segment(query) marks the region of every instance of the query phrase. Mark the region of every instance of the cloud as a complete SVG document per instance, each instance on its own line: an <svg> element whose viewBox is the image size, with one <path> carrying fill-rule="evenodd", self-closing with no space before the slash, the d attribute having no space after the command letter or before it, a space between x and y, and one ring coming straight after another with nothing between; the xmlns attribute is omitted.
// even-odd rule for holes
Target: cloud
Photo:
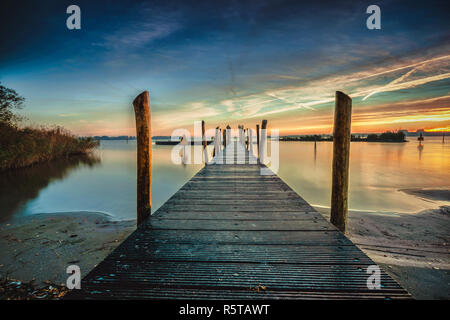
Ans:
<svg viewBox="0 0 450 320"><path fill-rule="evenodd" d="M362 97L363 102L376 93L396 91L413 88L433 82L450 78L450 72L446 72L450 65L450 54L426 60L392 65L388 68L373 67L360 71L342 75L332 75L306 82L301 85L268 90L247 96L242 96L227 100L227 104L233 107L237 116L251 118L277 114L302 109L315 110L314 106L318 106L334 102L334 93L338 90L344 91L353 98ZM412 68L404 73L398 74L407 68ZM388 80L387 84L379 85L379 83Z"/></svg>
<svg viewBox="0 0 450 320"><path fill-rule="evenodd" d="M191 102L172 110L161 110L152 114L152 121L154 121L158 129L165 129L178 127L184 125L193 125L194 121L199 120L211 119L220 115L221 111L214 108L208 106L203 102Z"/></svg>
<svg viewBox="0 0 450 320"><path fill-rule="evenodd" d="M120 29L113 33L105 36L103 42L94 44L106 47L110 49L121 50L134 50L143 47L156 40L164 38L170 35L182 27L175 21L157 21L155 22L142 22Z"/></svg>

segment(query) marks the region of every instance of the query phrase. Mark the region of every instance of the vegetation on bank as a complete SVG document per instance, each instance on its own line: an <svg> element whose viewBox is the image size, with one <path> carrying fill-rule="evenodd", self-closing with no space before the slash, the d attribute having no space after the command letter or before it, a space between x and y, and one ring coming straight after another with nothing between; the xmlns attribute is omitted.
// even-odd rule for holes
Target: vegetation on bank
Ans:
<svg viewBox="0 0 450 320"><path fill-rule="evenodd" d="M52 160L73 155L87 154L100 144L92 138L80 138L75 136L68 131L61 127L51 128L40 127L42 128L22 127L18 124L23 120L14 111L22 108L24 99L13 90L0 85L0 170L2 170L25 167L33 164Z"/></svg>
<svg viewBox="0 0 450 320"><path fill-rule="evenodd" d="M396 132L387 131L380 134L370 134L366 137L351 135L351 141L372 142L406 142L404 133L400 131ZM304 136L292 136L280 137L280 141L333 141L333 135L328 136L316 135L306 135Z"/></svg>
<svg viewBox="0 0 450 320"><path fill-rule="evenodd" d="M400 131L396 132L387 131L383 133L378 135L376 134L369 134L367 137L366 141L371 142L406 142L404 133Z"/></svg>

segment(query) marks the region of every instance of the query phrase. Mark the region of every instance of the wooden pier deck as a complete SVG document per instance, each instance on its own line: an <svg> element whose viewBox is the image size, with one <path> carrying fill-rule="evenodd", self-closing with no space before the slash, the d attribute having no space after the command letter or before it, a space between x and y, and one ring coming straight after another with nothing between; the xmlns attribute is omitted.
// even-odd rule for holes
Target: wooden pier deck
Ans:
<svg viewBox="0 0 450 320"><path fill-rule="evenodd" d="M381 271L381 290L371 290L367 288L367 267L376 264L277 176L261 176L258 164L244 164L254 157L238 142L232 151L231 144L214 159L215 164L205 166L105 259L82 280L81 289L72 291L67 298L80 299L316 299L387 299L410 298L409 294L385 273Z"/></svg>

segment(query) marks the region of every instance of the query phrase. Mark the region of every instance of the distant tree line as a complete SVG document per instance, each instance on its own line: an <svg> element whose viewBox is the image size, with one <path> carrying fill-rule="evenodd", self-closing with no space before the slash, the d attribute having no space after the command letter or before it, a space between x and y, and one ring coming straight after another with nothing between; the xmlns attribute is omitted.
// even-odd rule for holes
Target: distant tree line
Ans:
<svg viewBox="0 0 450 320"><path fill-rule="evenodd" d="M351 135L351 141L360 142L406 142L404 133L400 131L396 132L387 131L380 134L369 134L367 137L359 135ZM280 141L333 141L333 135L305 135L303 136L288 136L280 137Z"/></svg>
<svg viewBox="0 0 450 320"><path fill-rule="evenodd" d="M405 136L404 132L400 131L396 132L386 131L386 132L379 134L369 134L366 139L366 141L371 142L405 142Z"/></svg>

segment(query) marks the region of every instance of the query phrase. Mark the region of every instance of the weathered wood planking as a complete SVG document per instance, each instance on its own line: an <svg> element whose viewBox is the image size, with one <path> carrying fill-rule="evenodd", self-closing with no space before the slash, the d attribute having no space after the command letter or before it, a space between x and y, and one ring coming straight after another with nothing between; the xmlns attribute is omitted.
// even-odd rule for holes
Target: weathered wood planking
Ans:
<svg viewBox="0 0 450 320"><path fill-rule="evenodd" d="M234 150L228 146L226 150L219 152L214 159L215 164L203 168L104 260L83 279L81 290L72 291L67 297L77 299L308 299L399 299L410 298L409 294L382 270L381 277L382 288L378 290L368 290L366 283L368 275L365 269L375 263L277 176L259 176L259 165L233 164L227 161L246 160L255 158L235 143ZM224 161L228 164L217 164Z"/></svg>

